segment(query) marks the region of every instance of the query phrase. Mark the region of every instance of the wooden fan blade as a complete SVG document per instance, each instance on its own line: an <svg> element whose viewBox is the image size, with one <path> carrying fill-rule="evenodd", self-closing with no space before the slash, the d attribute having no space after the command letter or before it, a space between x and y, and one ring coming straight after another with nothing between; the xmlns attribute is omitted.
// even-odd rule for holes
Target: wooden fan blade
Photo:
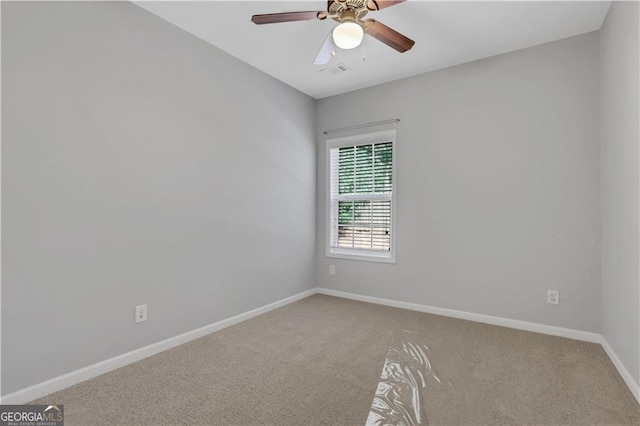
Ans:
<svg viewBox="0 0 640 426"><path fill-rule="evenodd" d="M367 0L366 5L367 9L371 10L369 11L374 11L383 9L403 2L407 0Z"/></svg>
<svg viewBox="0 0 640 426"><path fill-rule="evenodd" d="M415 42L402 34L379 22L373 19L369 19L364 22L364 29L366 33L391 47L401 53L408 51L414 46Z"/></svg>
<svg viewBox="0 0 640 426"><path fill-rule="evenodd" d="M298 21L317 19L325 19L327 15L325 11L302 11L300 12L290 12L267 14L252 15L251 21L258 25L265 24L285 22Z"/></svg>

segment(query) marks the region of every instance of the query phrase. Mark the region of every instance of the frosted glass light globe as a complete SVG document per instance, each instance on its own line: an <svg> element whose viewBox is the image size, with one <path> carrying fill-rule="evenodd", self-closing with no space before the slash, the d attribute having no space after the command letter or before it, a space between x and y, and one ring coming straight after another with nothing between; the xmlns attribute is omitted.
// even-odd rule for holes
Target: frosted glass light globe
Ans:
<svg viewBox="0 0 640 426"><path fill-rule="evenodd" d="M333 38L335 45L342 49L351 49L357 47L362 42L364 31L361 26L354 22L345 22L338 25L333 31Z"/></svg>

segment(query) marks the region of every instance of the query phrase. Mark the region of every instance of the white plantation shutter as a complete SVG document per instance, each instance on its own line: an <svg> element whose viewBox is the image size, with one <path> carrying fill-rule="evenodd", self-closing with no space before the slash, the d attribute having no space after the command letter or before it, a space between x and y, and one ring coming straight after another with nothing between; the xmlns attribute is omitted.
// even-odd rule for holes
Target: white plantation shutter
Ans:
<svg viewBox="0 0 640 426"><path fill-rule="evenodd" d="M334 141L335 147L329 147L329 210L330 221L328 254L341 254L370 256L391 258L393 249L392 232L393 190L393 137L393 133L386 132L382 135L375 134L374 142L361 142L345 145L344 141Z"/></svg>

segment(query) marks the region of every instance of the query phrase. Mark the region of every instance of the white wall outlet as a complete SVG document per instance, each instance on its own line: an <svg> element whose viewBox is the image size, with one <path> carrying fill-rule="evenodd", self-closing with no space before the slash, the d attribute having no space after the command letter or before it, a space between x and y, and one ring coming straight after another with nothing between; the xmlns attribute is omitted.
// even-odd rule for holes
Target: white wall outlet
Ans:
<svg viewBox="0 0 640 426"><path fill-rule="evenodd" d="M335 269L335 265L331 264L330 266L329 264L329 274L331 275L335 275L336 271Z"/></svg>
<svg viewBox="0 0 640 426"><path fill-rule="evenodd" d="M138 323L147 321L147 305L145 304L143 305L139 305L135 307L135 323Z"/></svg>
<svg viewBox="0 0 640 426"><path fill-rule="evenodd" d="M559 291L557 290L553 290L549 289L547 292L547 303L550 304L559 304Z"/></svg>

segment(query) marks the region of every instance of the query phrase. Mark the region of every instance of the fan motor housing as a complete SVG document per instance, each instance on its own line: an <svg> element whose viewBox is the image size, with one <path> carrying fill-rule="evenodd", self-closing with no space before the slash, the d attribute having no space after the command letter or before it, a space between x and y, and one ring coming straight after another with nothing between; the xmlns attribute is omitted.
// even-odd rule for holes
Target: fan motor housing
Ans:
<svg viewBox="0 0 640 426"><path fill-rule="evenodd" d="M331 17L337 22L341 22L341 18L345 11L353 11L356 19L362 19L368 12L366 5L366 0L334 0L329 2L328 7L328 12Z"/></svg>

